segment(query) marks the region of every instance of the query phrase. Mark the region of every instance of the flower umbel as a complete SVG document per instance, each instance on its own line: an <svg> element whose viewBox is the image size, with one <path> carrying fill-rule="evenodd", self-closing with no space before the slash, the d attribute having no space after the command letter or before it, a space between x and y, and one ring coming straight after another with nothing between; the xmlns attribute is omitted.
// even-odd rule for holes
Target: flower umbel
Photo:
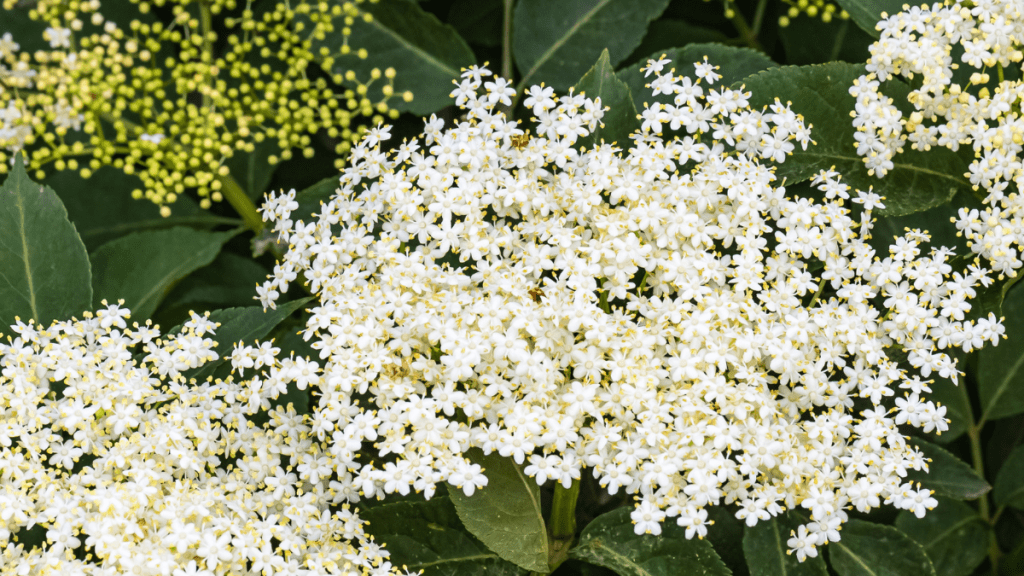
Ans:
<svg viewBox="0 0 1024 576"><path fill-rule="evenodd" d="M362 0L334 5L304 1L275 3L261 15L254 13L251 2L238 4L235 0L133 0L140 14L126 26L119 26L102 10L100 0L68 3L51 0L41 0L29 15L50 25L45 35L52 50L24 53L9 32L0 42L0 160L7 160L2 151L26 150L39 179L49 168L78 170L85 178L102 166L110 165L141 178L143 185L134 195L167 207L186 191L197 192L203 207L222 199L231 156L271 145L270 165L291 158L294 149L309 157L313 156L312 138L317 132L340 140L338 152L345 153L366 127L355 124L360 115L376 124L398 114L386 104L393 95L394 69L374 70L370 78L357 78L354 72L328 74L336 57L351 53L366 58L366 50L348 46L348 27L356 18L372 18L358 7ZM340 34L339 50L313 49L313 42L329 34ZM169 8L174 20L168 23L152 18L152 9ZM4 10L13 9L13 0L4 0ZM352 88L339 88L344 81Z"/></svg>
<svg viewBox="0 0 1024 576"><path fill-rule="evenodd" d="M212 337L218 325L195 313L178 334L162 334L153 325L128 325L128 310L111 304L93 314L44 327L19 322L12 328L16 335L0 348L0 574L52 573L167 575L268 573L283 574L399 574L386 559L389 554L363 532L364 523L339 494L355 492L344 468L338 482L325 446L304 441L309 428L291 405L269 408L278 388L258 381L186 381L182 373L218 358ZM42 546L28 547L15 541L36 524L46 529ZM260 367L274 351L265 343L257 356ZM251 417L261 412L269 413L269 422L256 425Z"/></svg>
<svg viewBox="0 0 1024 576"><path fill-rule="evenodd" d="M919 451L897 428L904 423L939 432L946 429L945 409L923 398L931 375L957 379L956 363L940 349L998 340L1002 328L995 319L966 320L975 286L988 280L984 269L953 273L949 249L927 248L928 234L913 229L880 255L869 244L873 210L884 205L875 193L850 190L831 169L813 179L824 201L790 196L761 158L782 162L795 145L807 146L810 134L800 116L779 101L763 111L749 108L748 93L714 85L718 75L708 61L696 63L697 80L676 75L666 59L652 62L652 88L674 99L642 110L643 127L626 142L576 148L605 115L600 100L533 86L525 103L535 115L532 136L497 110L508 86L482 68L468 69L452 95L467 112L450 127L431 116L421 138L384 151L384 129L356 146L335 197L316 214L295 214L294 193L268 196L263 213L290 248L259 295L268 307L297 280L319 297L303 335L319 353L308 384L318 391L311 433L337 441L363 438L395 463L363 466L357 476L364 497L419 489L430 495L445 480L471 494L486 471L468 470L465 452L472 446L516 460L539 484L551 480L567 485L589 472L612 494L623 490L639 499L633 518L638 532L657 533L667 517L686 527L688 537L706 535L708 506L734 502L748 526L792 508L805 508L813 518L789 544L802 559L833 538L852 507L865 512L884 503L916 511L933 503L905 481L906 471L927 466ZM369 394L373 401L350 409L355 394ZM896 386L913 390L895 407ZM660 133L666 126L684 133L668 140ZM892 354L906 351L909 371Z"/></svg>

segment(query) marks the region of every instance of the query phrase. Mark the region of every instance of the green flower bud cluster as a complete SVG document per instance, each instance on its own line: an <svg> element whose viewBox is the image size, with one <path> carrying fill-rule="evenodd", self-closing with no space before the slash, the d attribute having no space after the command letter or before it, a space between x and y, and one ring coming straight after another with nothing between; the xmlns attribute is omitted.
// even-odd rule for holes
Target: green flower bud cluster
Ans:
<svg viewBox="0 0 1024 576"><path fill-rule="evenodd" d="M294 153L313 156L312 137L316 132L340 141L335 151L344 155L367 129L356 122L362 116L375 125L399 114L387 104L394 96L394 69L373 70L370 78L358 78L354 72L330 73L336 58L350 53L366 59L367 51L349 45L350 26L358 19L372 20L372 15L359 8L366 0L331 3L321 0L283 0L260 12L248 0L131 0L139 14L124 27L120 14L101 12L101 0L39 0L29 16L50 26L43 35L51 49L26 53L9 33L0 36L0 174L6 171L10 153L24 150L39 179L49 171L71 169L86 177L107 164L140 177L144 186L132 195L161 205L165 216L179 195L194 190L205 209L236 187L226 161L237 153L249 153L264 140L277 144L269 163L291 159ZM343 37L339 50L313 49L313 42L334 33ZM4 10L15 9L16 0L4 0Z"/></svg>
<svg viewBox="0 0 1024 576"><path fill-rule="evenodd" d="M779 18L779 26L784 27L789 25L792 19L804 14L812 18L818 18L826 24L831 22L836 18L843 20L847 20L850 16L848 12L834 3L823 0L783 0L783 2L789 6L786 13Z"/></svg>

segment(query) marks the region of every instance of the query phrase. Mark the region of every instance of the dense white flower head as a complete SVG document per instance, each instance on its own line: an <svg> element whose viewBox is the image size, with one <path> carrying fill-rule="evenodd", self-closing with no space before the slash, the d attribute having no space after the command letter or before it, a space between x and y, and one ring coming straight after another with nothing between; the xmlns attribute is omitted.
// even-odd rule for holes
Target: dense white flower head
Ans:
<svg viewBox="0 0 1024 576"><path fill-rule="evenodd" d="M0 574L63 574L159 576L273 574L293 576L331 574L348 576L398 574L386 559L388 554L364 534L358 514L332 493L337 482L327 482L331 466L323 464L323 446L306 440L307 427L291 405L269 409L278 392L265 390L259 381L186 381L183 373L218 358L212 337L218 325L195 313L176 333L163 335L151 325L127 327L128 310L112 304L80 320L57 321L48 327L18 322L0 352ZM24 545L33 526L44 530L42 546ZM257 413L263 414L263 425L253 421ZM272 353L269 343L260 350Z"/></svg>
<svg viewBox="0 0 1024 576"><path fill-rule="evenodd" d="M953 272L948 249L928 249L928 234L913 229L880 255L868 244L873 212L883 201L874 193L850 190L832 170L813 179L823 201L789 196L763 158L779 162L811 136L800 116L779 101L764 111L749 108L747 92L717 86L714 66L698 62L696 79L680 76L662 60L648 64L655 92L674 95L672 103L644 107L642 128L627 142L580 146L604 118L600 100L534 85L523 102L534 114L533 135L499 111L512 89L485 69L470 68L452 95L467 112L451 126L431 116L421 138L386 151L384 127L355 148L336 195L314 215L296 213L295 192L269 196L263 211L289 249L259 293L269 307L298 280L319 298L303 335L320 354L289 380L313 388L319 401L307 423L314 438L333 441L324 456L341 472L361 448L389 463L360 467L350 499L433 490L444 481L471 494L487 483L486 473L464 456L472 446L513 459L538 481L567 485L591 473L610 492L636 495L636 530L656 534L667 519L686 527L689 537L706 535L708 506L734 503L749 526L791 508L806 508L812 519L789 544L801 559L837 535L848 509L868 510L886 503L922 514L935 500L905 480L908 470L927 467L921 454L898 427L905 424L933 432L946 430L945 408L925 399L930 376L957 379L956 363L940 350L998 341L1002 328L997 320L965 321L976 286L989 281L985 269ZM238 367L250 365L257 349L240 347L232 358ZM894 352L905 352L910 372L898 366ZM664 128L681 134L665 139Z"/></svg>
<svg viewBox="0 0 1024 576"><path fill-rule="evenodd" d="M965 175L986 205L982 210L962 209L956 221L958 229L969 239L972 251L986 259L994 272L1014 277L1023 263L1019 248L1024 242L1024 197L1019 193L1024 177L1020 154L1024 146L1024 120L1019 113L1024 84L1021 78L1021 40L1024 36L1024 5L1018 0L957 1L908 8L877 23L881 38L870 47L871 57L867 65L868 74L859 78L849 92L857 99L854 115L858 151L870 171L880 178L893 168L893 158L910 142L913 149L926 151L937 145L955 151L968 146L974 157ZM879 84L897 75L913 80L914 87L905 98L915 111L905 116Z"/></svg>

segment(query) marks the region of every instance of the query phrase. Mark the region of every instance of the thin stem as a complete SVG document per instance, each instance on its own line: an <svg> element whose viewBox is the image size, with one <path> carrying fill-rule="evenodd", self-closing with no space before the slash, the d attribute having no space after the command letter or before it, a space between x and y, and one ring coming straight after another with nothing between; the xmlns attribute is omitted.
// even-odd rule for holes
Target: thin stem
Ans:
<svg viewBox="0 0 1024 576"><path fill-rule="evenodd" d="M503 24L502 47L502 76L511 83L513 79L512 46L512 16L514 0L503 0Z"/></svg>
<svg viewBox="0 0 1024 576"><path fill-rule="evenodd" d="M550 535L553 539L562 540L574 538L576 529L575 509L581 483L574 479L569 488L565 488L561 483L556 484L553 499L551 515L549 522L549 529Z"/></svg>
<svg viewBox="0 0 1024 576"><path fill-rule="evenodd" d="M984 457L981 442L981 433L983 422L975 422L968 394L965 385L960 385L958 390L967 409L966 413L973 468L980 477L985 478ZM991 516L987 493L977 498L979 514L988 526L988 535L989 539L988 554L991 565L993 576L998 576L998 561L1002 554L995 536L995 521L999 515Z"/></svg>
<svg viewBox="0 0 1024 576"><path fill-rule="evenodd" d="M645 269L644 271L644 275L638 288L637 293L638 296L641 296L646 284L647 279L649 274L649 271Z"/></svg>
<svg viewBox="0 0 1024 576"><path fill-rule="evenodd" d="M606 281L605 279L601 279L598 290L601 292L600 299L600 305L602 309L606 314L610 314L610 310L608 302L608 291L602 287Z"/></svg>
<svg viewBox="0 0 1024 576"><path fill-rule="evenodd" d="M561 483L556 484L553 499L551 513L548 524L549 550L549 569L553 571L568 558L568 552L572 545L576 532L575 509L580 489L580 480L573 480L569 488L565 488Z"/></svg>
<svg viewBox="0 0 1024 576"><path fill-rule="evenodd" d="M220 192L242 218L243 221L248 229L257 232L263 228L263 221L255 205L246 192L241 187L235 179L229 175L225 176L217 176L216 180L221 184Z"/></svg>
<svg viewBox="0 0 1024 576"><path fill-rule="evenodd" d="M757 36L760 32L767 4L767 0L759 0L755 10L755 14L751 25L754 36Z"/></svg>
<svg viewBox="0 0 1024 576"><path fill-rule="evenodd" d="M988 554L993 576L997 576L999 560L1002 554L995 537L994 526L995 517L991 516L987 494L978 497L979 516L988 524L989 541ZM973 467L978 476L984 477L984 462L979 428L972 425L968 432L970 441Z"/></svg>
<svg viewBox="0 0 1024 576"><path fill-rule="evenodd" d="M203 61L208 65L212 65L213 61L213 44L211 35L212 27L212 16L209 3L205 1L199 2L201 22L201 32L203 35ZM211 104L211 99L205 90L202 99L203 107L209 109ZM211 88L212 80L208 74L205 80L207 88Z"/></svg>
<svg viewBox="0 0 1024 576"><path fill-rule="evenodd" d="M757 34L748 24L739 10L731 6L732 2L728 2L726 10L726 15L748 47L766 53L767 52L757 39Z"/></svg>
<svg viewBox="0 0 1024 576"><path fill-rule="evenodd" d="M823 291L825 284L826 280L824 277L820 279L819 284L817 290L812 299L808 305L808 309L809 308L813 307L818 300Z"/></svg>
<svg viewBox="0 0 1024 576"><path fill-rule="evenodd" d="M838 59L841 48L849 27L850 20L844 20L840 25L840 27L836 34L832 52L830 55L829 61L834 61Z"/></svg>

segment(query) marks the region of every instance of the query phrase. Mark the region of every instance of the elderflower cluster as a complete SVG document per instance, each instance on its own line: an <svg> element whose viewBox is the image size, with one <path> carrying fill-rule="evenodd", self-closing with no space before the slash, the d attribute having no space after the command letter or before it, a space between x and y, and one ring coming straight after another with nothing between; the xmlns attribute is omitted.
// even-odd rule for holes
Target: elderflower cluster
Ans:
<svg viewBox="0 0 1024 576"><path fill-rule="evenodd" d="M969 241L972 251L988 260L993 270L1013 278L1024 262L1018 248L1024 243L1024 197L1018 192L1024 182L1024 167L1020 155L1024 145L1024 120L1020 115L1024 81L1005 78L1012 65L1018 78L1023 54L1020 39L1024 37L1024 12L1020 3L1012 0L957 1L910 7L879 22L880 39L871 46L866 75L859 78L849 92L858 100L853 113L858 155L862 155L869 172L881 177L893 168L893 159L909 140L913 149L926 151L937 145L956 151L968 145L974 157L965 176L987 204L983 210L961 209L956 224ZM915 111L905 117L891 98L885 96L879 83L898 75L915 80L907 98Z"/></svg>
<svg viewBox="0 0 1024 576"><path fill-rule="evenodd" d="M132 193L161 205L166 216L179 194L196 191L204 208L224 197L226 187L234 185L227 162L234 155L270 145L269 164L290 159L297 148L307 158L314 154L311 138L317 131L340 141L337 152L346 153L366 128L352 124L361 115L380 123L386 115L398 117L386 104L393 95L394 69L373 70L370 78L357 78L354 72L318 75L310 66L331 70L337 57L351 53L366 59L367 51L348 46L349 27L357 18L370 19L357 0L331 5L325 2L273 2L257 14L248 1L239 9L235 0L192 3L186 0L131 0L139 14L124 27L114 22L123 15L101 12L101 0L39 0L29 16L50 26L44 34L51 50L24 51L9 31L0 38L0 160L24 148L39 179L49 170L78 170L83 177L108 164L141 178L143 186ZM334 33L342 37L337 51L315 45ZM153 10L168 11L173 19L165 23L153 17ZM15 0L4 0L4 10L15 10ZM368 90L378 79L384 86ZM6 162L0 162L0 174L6 170ZM351 89L338 89L344 81Z"/></svg>
<svg viewBox="0 0 1024 576"><path fill-rule="evenodd" d="M487 482L486 473L464 456L471 446L512 459L540 484L553 480L567 487L588 472L609 492L634 494L636 532L659 534L662 521L674 519L690 537L706 535L709 506L735 503L748 526L792 508L807 509L812 519L789 544L801 559L817 554L815 547L837 539L850 507L865 512L884 503L922 514L935 503L929 492L904 480L908 470L926 468L925 460L899 426L939 432L947 429L945 409L925 399L932 374L957 379L956 362L939 349L996 342L1003 330L996 318L965 320L977 286L989 282L985 270L953 271L948 249L927 247L928 234L911 230L880 255L868 244L877 194L851 190L830 170L813 179L824 201L788 196L762 158L783 162L795 144L806 145L810 135L800 116L778 101L767 110L750 109L747 92L714 85L719 77L707 60L696 64L696 79L675 75L663 59L647 63L653 92L672 95L672 103L645 107L628 151L610 143L581 147L605 115L599 99L533 86L524 103L535 114L534 137L498 110L515 95L508 82L474 66L451 95L467 112L451 127L431 116L421 138L386 151L387 128L374 129L355 149L335 196L315 214L295 214L294 192L269 196L263 212L289 250L258 294L269 308L292 283L301 281L319 298L303 333L319 356L288 376L320 397L309 420L312 435L375 454L385 465L363 465L357 476L362 498L422 489L429 497L438 482L447 482L471 494ZM236 347L232 360L239 369L253 364L256 347ZM667 141L659 132L666 127L686 132ZM895 353L905 353L909 368L898 365Z"/></svg>
<svg viewBox="0 0 1024 576"><path fill-rule="evenodd" d="M162 576L212 576L216 574L339 575L398 574L386 560L388 554L363 533L364 522L336 493L325 445L309 441L306 427L291 405L267 410L278 392L231 380L186 381L184 373L218 358L211 336L218 325L195 313L179 332L163 335L151 325L127 327L128 309L107 306L81 320L57 321L47 328L19 322L12 327L16 335L0 348L0 575L63 574ZM266 343L260 353L273 355L274 349ZM261 410L264 424L255 422Z"/></svg>

